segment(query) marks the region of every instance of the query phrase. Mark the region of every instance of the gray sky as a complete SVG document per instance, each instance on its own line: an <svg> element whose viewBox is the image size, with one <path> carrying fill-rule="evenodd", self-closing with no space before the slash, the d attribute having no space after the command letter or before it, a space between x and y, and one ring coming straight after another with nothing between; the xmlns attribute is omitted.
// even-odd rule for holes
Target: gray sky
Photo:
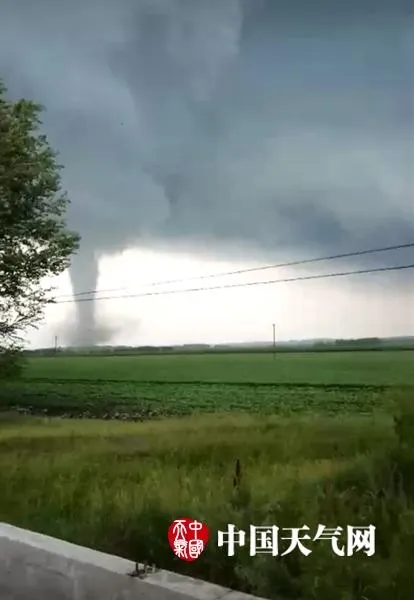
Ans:
<svg viewBox="0 0 414 600"><path fill-rule="evenodd" d="M197 258L199 266L218 259L243 264L254 259L264 263L407 242L414 240L413 152L414 16L408 0L309 1L243 0L77 0L67 3L52 0L3 0L0 9L0 70L11 95L31 97L46 105L45 128L65 167L64 183L72 199L69 221L83 236L82 248L71 277L78 291L97 287L98 257L112 255L132 247ZM407 281L411 274L383 276L384 289L392 287L406 308L408 330L412 322ZM414 262L408 251L386 259L382 256L351 263L355 267ZM83 309L83 329L93 318L92 303ZM154 270L150 279L171 279ZM371 293L380 294L377 275ZM147 273L146 266L137 264L136 269Z"/></svg>

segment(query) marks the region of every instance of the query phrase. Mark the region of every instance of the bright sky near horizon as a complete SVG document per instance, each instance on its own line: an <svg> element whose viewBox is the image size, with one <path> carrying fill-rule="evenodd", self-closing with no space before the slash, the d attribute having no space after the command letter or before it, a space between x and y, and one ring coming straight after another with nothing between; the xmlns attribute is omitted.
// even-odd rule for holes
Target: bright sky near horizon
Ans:
<svg viewBox="0 0 414 600"><path fill-rule="evenodd" d="M401 285L401 275L390 273L386 288L381 275L357 275L345 278L263 285L201 292L96 301L99 320L115 328L111 344L140 345L165 345L183 343L218 343L272 340L272 323L276 323L276 337L280 340L327 337L382 337L414 334L413 277L407 278L407 286ZM106 291L101 296L115 296L165 290L207 287L250 281L292 278L312 273L304 267L287 268L153 287L148 287L147 283L189 278L247 268L259 263L202 260L185 255L139 250L130 250L116 256L101 260L98 289ZM28 337L31 347L52 347L56 335L60 346L69 345L68 321L75 320L75 305L69 302L48 307L43 324ZM57 300L70 300L71 289L69 275L65 273L57 279ZM354 270L339 260L321 264L313 273L325 273ZM399 264L397 260L388 258L384 265ZM393 281L400 277L399 285L393 289Z"/></svg>

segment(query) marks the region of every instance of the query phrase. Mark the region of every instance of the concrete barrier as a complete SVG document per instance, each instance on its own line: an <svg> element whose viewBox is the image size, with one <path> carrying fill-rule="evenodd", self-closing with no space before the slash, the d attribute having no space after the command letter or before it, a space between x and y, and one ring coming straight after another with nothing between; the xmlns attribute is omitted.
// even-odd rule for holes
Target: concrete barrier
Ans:
<svg viewBox="0 0 414 600"><path fill-rule="evenodd" d="M264 600L200 580L161 570L147 575L142 579L127 575L135 569L135 563L119 557L110 555L6 524L0 522L0 600L7 600L192 600L218 600L225 597L225 600Z"/></svg>

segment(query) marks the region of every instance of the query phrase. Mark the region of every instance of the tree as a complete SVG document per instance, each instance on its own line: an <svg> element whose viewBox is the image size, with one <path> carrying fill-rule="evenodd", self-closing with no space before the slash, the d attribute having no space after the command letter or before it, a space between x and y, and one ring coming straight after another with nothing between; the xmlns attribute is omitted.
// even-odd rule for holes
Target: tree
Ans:
<svg viewBox="0 0 414 600"><path fill-rule="evenodd" d="M16 352L22 346L22 334L28 329L37 326L43 315L45 306L54 300L50 294L54 287L44 285L44 278L59 274L68 268L71 256L78 247L79 235L67 229L65 218L69 199L61 187L61 167L56 161L57 155L50 146L46 137L40 132L42 107L34 102L25 100L9 101L6 97L6 89L0 79L0 354L4 361L7 356L15 364Z"/></svg>

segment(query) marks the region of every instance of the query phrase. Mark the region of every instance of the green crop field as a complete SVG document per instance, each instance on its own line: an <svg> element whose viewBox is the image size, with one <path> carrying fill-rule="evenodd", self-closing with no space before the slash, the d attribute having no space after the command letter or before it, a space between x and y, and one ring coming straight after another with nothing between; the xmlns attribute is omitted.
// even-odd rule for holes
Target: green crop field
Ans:
<svg viewBox="0 0 414 600"><path fill-rule="evenodd" d="M414 352L408 351L297 353L264 354L180 355L94 357L42 357L29 359L24 380L3 385L0 406L25 408L34 414L40 410L52 414L63 414L69 416L97 416L142 418L212 412L242 412L290 414L302 411L334 413L371 412L386 405L393 387L414 385Z"/></svg>
<svg viewBox="0 0 414 600"><path fill-rule="evenodd" d="M85 357L56 357L34 358L29 361L27 378L110 380L187 382L288 383L317 384L371 384L375 385L406 384L414 384L414 351L360 351L358 352L332 352L320 353L316 352L280 353L273 358L272 354L204 354L143 356Z"/></svg>

